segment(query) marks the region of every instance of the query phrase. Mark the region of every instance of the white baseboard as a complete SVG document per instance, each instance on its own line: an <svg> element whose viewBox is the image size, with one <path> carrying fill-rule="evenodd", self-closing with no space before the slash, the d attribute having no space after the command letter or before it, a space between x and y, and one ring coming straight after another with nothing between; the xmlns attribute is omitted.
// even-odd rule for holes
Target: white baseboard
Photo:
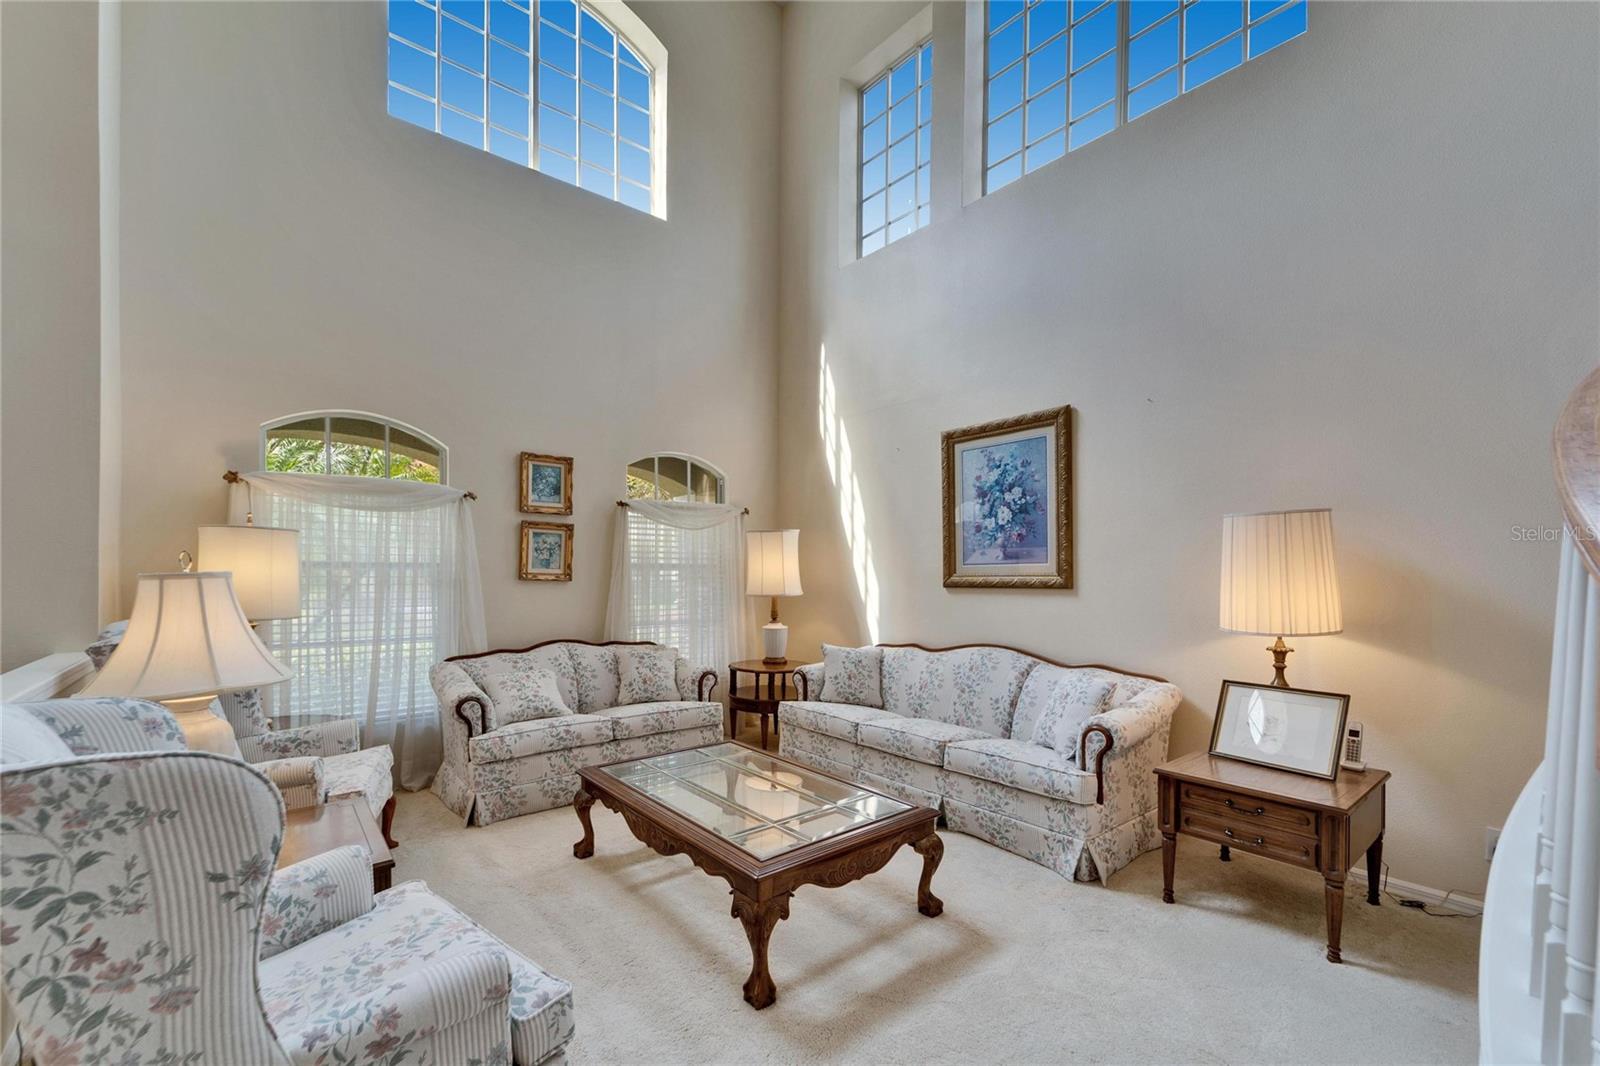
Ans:
<svg viewBox="0 0 1600 1066"><path fill-rule="evenodd" d="M1383 886L1393 895L1403 898L1420 900L1432 907L1469 915L1481 915L1483 911L1483 899L1456 892L1447 893L1439 889L1395 878L1390 876ZM1348 876L1349 881L1365 886L1367 882L1367 876L1364 868L1358 867L1351 870Z"/></svg>
<svg viewBox="0 0 1600 1066"><path fill-rule="evenodd" d="M82 651L49 655L0 675L0 698L8 702L24 702L48 699L68 694L83 684L94 671L91 660Z"/></svg>

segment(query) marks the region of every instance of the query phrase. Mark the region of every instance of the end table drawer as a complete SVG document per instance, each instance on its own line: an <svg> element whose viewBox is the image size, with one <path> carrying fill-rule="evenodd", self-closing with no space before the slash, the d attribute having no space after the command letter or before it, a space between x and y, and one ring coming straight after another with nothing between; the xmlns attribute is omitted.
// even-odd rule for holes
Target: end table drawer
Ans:
<svg viewBox="0 0 1600 1066"><path fill-rule="evenodd" d="M1183 810L1180 819L1181 831L1201 838L1294 865L1315 869L1319 866L1319 843L1315 838L1298 836L1255 822L1247 823L1241 819L1216 816L1200 810Z"/></svg>
<svg viewBox="0 0 1600 1066"><path fill-rule="evenodd" d="M1311 811L1229 792L1186 783L1181 788L1180 797L1185 808L1223 819L1240 819L1247 823L1258 822L1267 828L1277 828L1290 833L1312 837L1317 835L1316 814Z"/></svg>

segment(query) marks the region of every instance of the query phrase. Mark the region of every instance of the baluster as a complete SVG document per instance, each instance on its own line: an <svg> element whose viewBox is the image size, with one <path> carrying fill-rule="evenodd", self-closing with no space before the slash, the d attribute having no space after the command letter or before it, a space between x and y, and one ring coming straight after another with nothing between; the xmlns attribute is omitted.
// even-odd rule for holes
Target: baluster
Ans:
<svg viewBox="0 0 1600 1066"><path fill-rule="evenodd" d="M1567 949L1557 1062L1578 1062L1588 1055L1591 1037L1595 978L1595 947L1600 904L1600 856L1595 845L1600 836L1600 772L1591 756L1596 742L1597 657L1600 640L1600 582L1587 577L1577 712L1579 719L1574 797L1573 831L1570 846L1573 855L1569 899Z"/></svg>
<svg viewBox="0 0 1600 1066"><path fill-rule="evenodd" d="M1567 606L1561 623L1566 635L1561 700L1561 730L1556 766L1551 769L1556 789L1552 868L1550 882L1548 919L1544 931L1542 949L1543 970L1539 987L1542 1010L1541 1059L1546 1062L1553 1061L1559 1041L1560 1004L1563 997L1573 849L1574 796L1579 761L1592 762L1592 752L1579 753L1577 739L1584 640L1588 639L1583 625L1588 579L1587 571L1580 566L1569 576ZM1563 536L1563 551L1573 544L1570 530Z"/></svg>
<svg viewBox="0 0 1600 1066"><path fill-rule="evenodd" d="M1557 768L1560 763L1569 623L1568 617L1572 596L1574 569L1580 567L1577 550L1565 534L1561 544L1551 671L1547 702L1547 718L1544 759L1540 772L1542 780L1541 812L1536 853L1536 871L1532 898L1533 912L1531 927L1535 937L1530 953L1529 993L1536 997L1541 995L1545 962L1541 947L1543 934L1549 922L1549 899L1554 856L1555 809L1557 786Z"/></svg>

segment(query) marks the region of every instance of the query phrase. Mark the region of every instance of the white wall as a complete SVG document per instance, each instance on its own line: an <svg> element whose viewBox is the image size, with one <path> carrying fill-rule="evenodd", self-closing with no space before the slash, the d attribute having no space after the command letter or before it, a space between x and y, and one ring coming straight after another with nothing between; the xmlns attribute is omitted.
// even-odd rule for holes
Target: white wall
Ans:
<svg viewBox="0 0 1600 1066"><path fill-rule="evenodd" d="M0 91L3 143L0 147L0 276L0 427L0 480L4 486L0 535L0 670L8 670L53 652L82 648L95 635L97 618L97 546L100 395L97 92L97 4L81 2L41 3L0 3Z"/></svg>
<svg viewBox="0 0 1600 1066"><path fill-rule="evenodd" d="M671 55L669 221L650 217L385 116L385 6L374 3L129 4L124 13L122 305L125 439L122 570L126 596L137 571L170 567L177 550L194 545L196 524L224 520L223 470L257 468L259 422L310 408L369 409L418 426L449 444L451 483L473 490L491 644L600 635L609 576L611 533L627 461L658 450L698 454L726 469L731 499L769 518L774 465L778 12L769 4L639 3L633 6ZM575 576L571 585L517 581L517 454L526 450L575 456Z"/></svg>
<svg viewBox="0 0 1600 1066"><path fill-rule="evenodd" d="M1594 5L1312 3L1309 34L967 208L960 203L962 5L936 7L935 220L931 227L863 261L838 265L838 79L916 9L914 5L789 3L784 10L780 463L784 523L802 527L805 596L784 608L802 656L825 640L998 641L1071 661L1104 661L1168 676L1185 690L1171 751L1203 747L1222 678L1268 679L1267 640L1218 632L1219 517L1225 512L1332 506L1345 601L1345 634L1292 641L1291 682L1352 694L1352 715L1369 727L1369 762L1392 771L1386 856L1397 878L1474 892L1483 886L1483 827L1497 825L1540 756L1556 562L1555 544L1517 541L1513 526L1559 526L1547 440L1562 397L1595 362L1600 318L1597 9ZM945 590L941 585L939 431L1064 403L1075 405L1076 591ZM832 377L836 417L818 422L822 367Z"/></svg>

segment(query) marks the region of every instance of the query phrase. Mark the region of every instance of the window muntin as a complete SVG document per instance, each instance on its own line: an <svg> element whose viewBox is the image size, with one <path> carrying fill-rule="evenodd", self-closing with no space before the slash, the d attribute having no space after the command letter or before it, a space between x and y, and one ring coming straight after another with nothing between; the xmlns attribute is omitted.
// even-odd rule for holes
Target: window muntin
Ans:
<svg viewBox="0 0 1600 1066"><path fill-rule="evenodd" d="M439 484L447 483L447 448L412 427L361 412L325 412L293 416L262 427L262 468L267 471L388 478Z"/></svg>
<svg viewBox="0 0 1600 1066"><path fill-rule="evenodd" d="M610 23L585 4L562 0L388 0L388 113L649 213L655 208L652 112L655 84L652 68Z"/></svg>
<svg viewBox="0 0 1600 1066"><path fill-rule="evenodd" d="M931 144L933 43L926 39L860 90L860 139L861 181L858 200L860 253L863 257L928 224L931 211Z"/></svg>
<svg viewBox="0 0 1600 1066"><path fill-rule="evenodd" d="M725 503L725 476L710 465L692 457L668 453L644 457L629 464L625 473L625 491L628 499L660 500L716 504Z"/></svg>
<svg viewBox="0 0 1600 1066"><path fill-rule="evenodd" d="M991 0L986 4L984 190L989 193L1034 170L1295 37L1307 30L1307 0Z"/></svg>

